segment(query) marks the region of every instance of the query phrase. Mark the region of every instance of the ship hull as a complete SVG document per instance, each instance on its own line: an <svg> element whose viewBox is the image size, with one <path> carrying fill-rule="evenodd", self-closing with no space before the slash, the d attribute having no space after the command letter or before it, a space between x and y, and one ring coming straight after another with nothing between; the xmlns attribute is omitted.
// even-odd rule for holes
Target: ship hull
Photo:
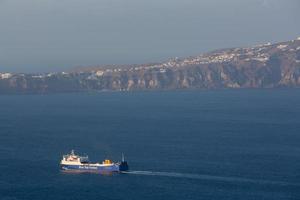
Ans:
<svg viewBox="0 0 300 200"><path fill-rule="evenodd" d="M62 164L61 166L61 170L69 171L73 171L92 172L119 172L120 170L119 164L118 166L117 164L106 166L101 166L83 165L68 165Z"/></svg>

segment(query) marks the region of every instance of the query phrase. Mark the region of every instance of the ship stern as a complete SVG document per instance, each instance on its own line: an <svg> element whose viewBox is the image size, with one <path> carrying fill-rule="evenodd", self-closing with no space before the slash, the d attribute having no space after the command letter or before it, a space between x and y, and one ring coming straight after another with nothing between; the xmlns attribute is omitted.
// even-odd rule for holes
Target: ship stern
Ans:
<svg viewBox="0 0 300 200"><path fill-rule="evenodd" d="M119 171L122 171L120 172L124 171L128 171L129 169L129 167L127 161L122 161L119 165Z"/></svg>

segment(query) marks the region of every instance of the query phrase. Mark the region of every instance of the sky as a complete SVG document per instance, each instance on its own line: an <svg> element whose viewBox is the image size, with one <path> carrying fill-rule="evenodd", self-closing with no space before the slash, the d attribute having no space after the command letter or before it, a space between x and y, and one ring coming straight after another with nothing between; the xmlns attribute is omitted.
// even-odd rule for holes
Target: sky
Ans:
<svg viewBox="0 0 300 200"><path fill-rule="evenodd" d="M0 0L0 72L25 72L29 73L38 72L65 71L74 67L113 64L135 64L164 61L174 57L181 57L197 55L202 53L221 48L250 46L262 43L292 40L300 36L300 0Z"/></svg>

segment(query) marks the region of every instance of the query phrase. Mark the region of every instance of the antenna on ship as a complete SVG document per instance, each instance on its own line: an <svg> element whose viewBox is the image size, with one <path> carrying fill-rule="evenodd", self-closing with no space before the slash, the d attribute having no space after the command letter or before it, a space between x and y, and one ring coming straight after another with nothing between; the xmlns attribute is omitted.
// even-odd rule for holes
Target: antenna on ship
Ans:
<svg viewBox="0 0 300 200"><path fill-rule="evenodd" d="M125 160L123 152L122 155L122 162L126 161Z"/></svg>

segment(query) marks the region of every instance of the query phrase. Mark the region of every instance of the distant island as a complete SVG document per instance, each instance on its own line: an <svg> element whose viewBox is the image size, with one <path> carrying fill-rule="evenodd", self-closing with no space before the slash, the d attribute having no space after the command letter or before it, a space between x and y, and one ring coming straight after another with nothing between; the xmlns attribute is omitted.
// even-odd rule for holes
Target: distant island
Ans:
<svg viewBox="0 0 300 200"><path fill-rule="evenodd" d="M175 58L165 62L151 64L116 66L118 65L89 67L73 70L66 72L58 72L39 74L8 73L0 72L0 94L52 93L96 91L121 91L154 90L196 89L249 88L279 88L300 87L300 37L295 40L273 44L269 43L245 48L231 48L218 50L196 56L184 58Z"/></svg>

